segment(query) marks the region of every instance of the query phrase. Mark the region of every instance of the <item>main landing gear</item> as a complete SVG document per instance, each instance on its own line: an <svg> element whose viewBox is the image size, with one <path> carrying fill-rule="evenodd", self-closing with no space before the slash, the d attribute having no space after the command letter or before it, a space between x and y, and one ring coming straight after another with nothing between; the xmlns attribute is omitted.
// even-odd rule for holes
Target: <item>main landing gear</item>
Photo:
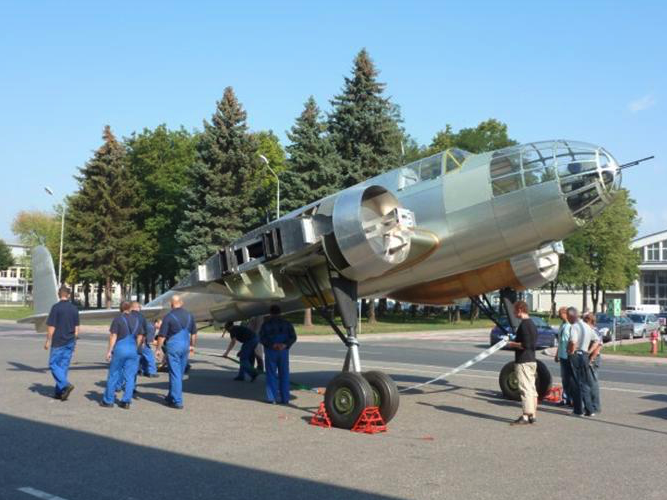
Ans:
<svg viewBox="0 0 667 500"><path fill-rule="evenodd" d="M331 380L326 388L324 402L327 413L334 427L351 429L365 408L372 406L377 406L386 424L396 415L399 405L399 394L397 385L388 375L380 371L362 372L357 335L358 314L357 309L357 283L339 274L334 270L330 270L329 279L334 296L336 307L340 315L345 329L345 334L334 321L331 309L325 305L326 301L314 275L309 272L301 279L303 295L328 323L346 346L347 352L342 372Z"/></svg>
<svg viewBox="0 0 667 500"><path fill-rule="evenodd" d="M507 288L500 290L500 309L499 313L495 311L485 294L480 297L470 297L471 301L478 307L480 311L497 325L501 330L505 330L508 326L502 324L500 320L503 314L508 318L508 324L513 335L520 321L514 316L513 305L516 300L516 292L511 289ZM517 378L515 372L515 363L512 361L504 365L499 374L499 382L500 388L505 398L516 401L520 401L520 395ZM536 388L538 397L541 401L547 394L552 384L552 377L546 365L542 361L537 360Z"/></svg>

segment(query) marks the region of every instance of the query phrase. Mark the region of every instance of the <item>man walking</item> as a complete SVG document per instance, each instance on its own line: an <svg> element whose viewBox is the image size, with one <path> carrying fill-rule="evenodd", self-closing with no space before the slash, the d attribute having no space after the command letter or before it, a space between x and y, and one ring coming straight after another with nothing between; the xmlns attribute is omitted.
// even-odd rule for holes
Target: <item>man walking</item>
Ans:
<svg viewBox="0 0 667 500"><path fill-rule="evenodd" d="M536 420L537 396L536 385L536 361L535 350L537 335L537 330L535 325L528 315L528 307L525 301L517 301L514 305L514 315L521 320L514 341L507 342L509 346L515 349L515 371L521 396L523 414L516 420L509 425L519 425L534 424Z"/></svg>
<svg viewBox="0 0 667 500"><path fill-rule="evenodd" d="M146 320L141 312L141 304L137 301L133 301L131 307L132 315L140 321L144 334L144 341L139 347L139 354L140 356L138 372L148 377L157 377L157 368L154 355L151 346L153 342L155 334L155 329L152 323Z"/></svg>
<svg viewBox="0 0 667 500"><path fill-rule="evenodd" d="M139 360L138 349L143 340L143 328L139 316L131 314L131 303L124 300L121 304L121 314L112 321L110 328L109 344L106 359L110 362L105 392L101 403L101 407L113 407L116 388L123 386L124 393L118 406L129 410L134 391Z"/></svg>
<svg viewBox="0 0 667 500"><path fill-rule="evenodd" d="M264 347L265 355L264 360L266 375L267 402L274 404L278 402L288 405L290 397L289 372L289 350L296 341L296 335L293 325L281 316L281 311L279 306L273 304L270 308L270 316L263 324L260 331L260 341Z"/></svg>
<svg viewBox="0 0 667 500"><path fill-rule="evenodd" d="M171 306L172 310L163 320L158 335L158 341L157 352L158 358L162 356L162 347L166 344L166 355L168 360L169 378L169 391L165 399L168 406L177 409L183 409L182 384L188 361L188 354L194 352L197 334L196 324L194 318L183 306L182 299L178 294L171 297Z"/></svg>
<svg viewBox="0 0 667 500"><path fill-rule="evenodd" d="M44 346L45 351L50 349L49 362L49 367L52 375L55 380L55 387L54 398L66 401L74 388L68 381L68 370L79 333L79 313L77 308L69 301L70 291L67 287L63 286L58 291L59 301L52 306L47 321L47 337Z"/></svg>

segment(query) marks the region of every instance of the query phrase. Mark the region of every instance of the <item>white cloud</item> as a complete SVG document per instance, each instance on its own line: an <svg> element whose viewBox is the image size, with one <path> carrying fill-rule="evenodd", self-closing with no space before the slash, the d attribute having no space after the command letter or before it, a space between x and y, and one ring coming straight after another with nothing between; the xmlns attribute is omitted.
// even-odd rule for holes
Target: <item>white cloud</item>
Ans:
<svg viewBox="0 0 667 500"><path fill-rule="evenodd" d="M650 108L654 106L657 102L652 94L648 94L632 101L628 105L628 110L634 113L642 111Z"/></svg>

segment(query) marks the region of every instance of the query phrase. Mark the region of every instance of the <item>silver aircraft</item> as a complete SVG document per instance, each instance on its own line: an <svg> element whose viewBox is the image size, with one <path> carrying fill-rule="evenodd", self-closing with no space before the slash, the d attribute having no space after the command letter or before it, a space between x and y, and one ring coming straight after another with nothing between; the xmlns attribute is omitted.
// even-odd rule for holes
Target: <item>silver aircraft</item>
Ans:
<svg viewBox="0 0 667 500"><path fill-rule="evenodd" d="M378 405L387 422L395 415L399 398L395 383L383 372L363 372L358 350L356 304L359 297L385 297L417 304L446 305L463 298L473 298L500 289L520 290L542 286L556 277L563 239L600 213L620 186L621 168L605 149L588 143L559 140L518 145L487 153L473 154L453 148L395 169L317 201L250 232L221 249L175 287L143 307L146 316L164 316L169 310L169 298L177 292L198 321L219 323L267 314L270 304L279 304L285 313L313 307L320 311L348 348L343 372L328 384L325 396L326 408L335 426L350 428L366 405ZM56 300L56 283L51 258L45 248L33 251L35 316L23 320L43 329L47 310ZM81 318L109 318L116 313L108 310L82 311ZM344 332L332 318L332 304L343 319Z"/></svg>

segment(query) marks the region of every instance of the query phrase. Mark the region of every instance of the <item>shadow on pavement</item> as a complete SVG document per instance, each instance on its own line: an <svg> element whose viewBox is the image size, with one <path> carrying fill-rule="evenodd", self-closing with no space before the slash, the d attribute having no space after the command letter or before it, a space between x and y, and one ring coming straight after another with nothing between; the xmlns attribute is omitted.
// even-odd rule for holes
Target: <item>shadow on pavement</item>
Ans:
<svg viewBox="0 0 667 500"><path fill-rule="evenodd" d="M144 500L185 499L288 499L292 500L331 499L386 500L392 497L301 478L213 460L205 459L109 438L16 417L0 414L0 435L4 464L0 476L0 498L9 499L28 498L16 488L31 487L68 500L115 500L123 498L140 498Z"/></svg>
<svg viewBox="0 0 667 500"><path fill-rule="evenodd" d="M54 399L54 395L55 391L54 385L47 385L39 383L33 383L28 389L32 392L48 398L50 399Z"/></svg>
<svg viewBox="0 0 667 500"><path fill-rule="evenodd" d="M48 366L39 367L35 367L18 362L10 361L7 363L13 367L8 369L8 371L22 371L34 373L49 373L49 369ZM69 371L73 371L106 369L109 365L106 363L93 363L79 364L75 362L70 365Z"/></svg>
<svg viewBox="0 0 667 500"><path fill-rule="evenodd" d="M454 413L462 415L488 420L496 421L504 423L508 423L513 420L489 414L473 411L458 407L446 405L435 405L430 403L422 402L417 402L419 405L432 407L438 410L450 413Z"/></svg>

